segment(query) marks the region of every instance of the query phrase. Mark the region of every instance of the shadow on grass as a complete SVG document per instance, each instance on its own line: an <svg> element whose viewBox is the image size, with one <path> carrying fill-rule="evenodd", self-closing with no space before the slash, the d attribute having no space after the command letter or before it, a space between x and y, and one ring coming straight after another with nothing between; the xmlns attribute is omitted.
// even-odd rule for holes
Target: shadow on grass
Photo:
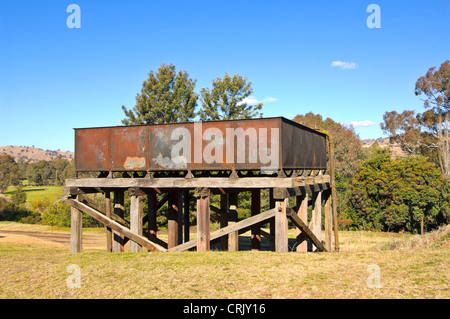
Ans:
<svg viewBox="0 0 450 319"><path fill-rule="evenodd" d="M29 192L40 191L44 191L47 189L43 188L35 188L31 189L24 189L25 192Z"/></svg>
<svg viewBox="0 0 450 319"><path fill-rule="evenodd" d="M250 251L251 249L251 238L252 237L248 236L239 235L239 251ZM268 238L262 237L261 240L261 246L260 251L270 251L270 241ZM288 251L293 251L296 249L297 243L295 238L288 238ZM216 240L212 243L211 244L210 249L213 250L221 250L220 244L220 240ZM308 250L311 251L312 247L311 248L309 244Z"/></svg>

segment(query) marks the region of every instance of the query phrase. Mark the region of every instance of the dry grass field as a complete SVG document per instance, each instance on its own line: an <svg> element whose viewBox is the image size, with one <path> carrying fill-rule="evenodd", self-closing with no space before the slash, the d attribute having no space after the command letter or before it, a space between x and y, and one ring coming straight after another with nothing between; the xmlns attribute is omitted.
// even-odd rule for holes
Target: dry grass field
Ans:
<svg viewBox="0 0 450 319"><path fill-rule="evenodd" d="M130 253L110 254L105 252L105 230L84 230L84 248L81 254L70 254L68 247L69 229L57 229L47 226L0 222L0 298L114 298L126 299L130 298L195 299L211 298L216 299L232 298L277 299L336 298L354 299L407 298L450 298L449 263L450 257L449 226L423 236L372 232L340 232L341 251L337 253L277 253L265 251L257 252L246 251L234 252L213 251L205 253L188 252L176 253ZM71 288L66 284L69 277L68 266L74 264L80 268L80 288ZM373 275L372 264L379 268L379 286L373 287L368 280Z"/></svg>

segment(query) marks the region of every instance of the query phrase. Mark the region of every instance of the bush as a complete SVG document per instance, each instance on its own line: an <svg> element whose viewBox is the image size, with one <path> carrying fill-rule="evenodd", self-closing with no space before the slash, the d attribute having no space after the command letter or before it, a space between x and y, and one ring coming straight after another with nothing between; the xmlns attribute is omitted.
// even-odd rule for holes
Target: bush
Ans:
<svg viewBox="0 0 450 319"><path fill-rule="evenodd" d="M14 221L24 223L29 223L33 224L35 223L39 223L41 219L40 214L32 211L28 209L23 205L17 206L12 203L8 203L0 212L0 221Z"/></svg>
<svg viewBox="0 0 450 319"><path fill-rule="evenodd" d="M404 158L391 159L390 154L380 154L362 163L355 174L352 182L351 201L353 208L353 225L368 229L387 231L400 231L419 232L422 218L427 231L440 225L440 216L446 213L441 211L441 206L445 206L446 199L442 197L441 192L444 188L444 183L440 171L433 163L427 162L425 158L420 156L411 156Z"/></svg>
<svg viewBox="0 0 450 319"><path fill-rule="evenodd" d="M48 204L43 207L42 218L42 223L46 225L52 226L69 227L71 222L70 205L62 202L58 202L56 203Z"/></svg>

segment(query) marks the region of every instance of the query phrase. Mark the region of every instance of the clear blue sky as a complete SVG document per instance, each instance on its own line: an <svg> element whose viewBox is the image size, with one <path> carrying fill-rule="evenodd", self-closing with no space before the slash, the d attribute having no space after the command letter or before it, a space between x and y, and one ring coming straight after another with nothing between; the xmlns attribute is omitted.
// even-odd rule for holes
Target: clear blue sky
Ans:
<svg viewBox="0 0 450 319"><path fill-rule="evenodd" d="M450 0L416 1L260 1L116 1L48 0L44 1L0 0L0 145L33 145L45 149L73 150L74 128L119 125L124 116L121 106L134 107L135 98L150 70L156 70L162 62L175 64L178 70L186 70L197 82L197 93L203 87L210 87L213 79L226 73L243 75L251 81L254 91L253 98L265 102L262 111L265 117L283 116L288 118L311 111L345 124L366 122L369 126L356 125L355 129L362 139L382 137L379 124L385 111L412 109L422 113L424 103L413 93L415 81L430 68L450 59ZM81 12L81 28L68 28L66 22L68 15L67 6L73 3L79 5ZM365 10L371 2L380 6L381 28L368 28L366 21L370 14Z"/></svg>

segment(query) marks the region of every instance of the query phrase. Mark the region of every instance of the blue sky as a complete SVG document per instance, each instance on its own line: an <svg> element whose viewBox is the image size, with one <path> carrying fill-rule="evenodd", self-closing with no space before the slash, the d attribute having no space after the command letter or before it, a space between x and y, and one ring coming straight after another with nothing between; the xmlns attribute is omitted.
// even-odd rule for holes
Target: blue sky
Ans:
<svg viewBox="0 0 450 319"><path fill-rule="evenodd" d="M175 64L178 70L186 70L197 82L196 91L209 86L214 78L239 73L253 83L253 99L265 102L262 111L265 117L283 116L288 118L311 111L345 124L354 123L356 132L364 139L383 136L379 126L385 111L412 109L422 113L424 103L413 93L415 81L431 67L438 66L450 57L450 0L416 1L266 1L112 1L50 0L44 1L0 0L0 145L33 145L45 149L73 150L74 128L119 125L124 116L121 105L131 108L149 71L156 70L162 62ZM381 28L368 28L366 21L370 14L365 10L372 2L380 7ZM81 28L68 28L66 22L70 14L66 9L72 3L80 5Z"/></svg>

